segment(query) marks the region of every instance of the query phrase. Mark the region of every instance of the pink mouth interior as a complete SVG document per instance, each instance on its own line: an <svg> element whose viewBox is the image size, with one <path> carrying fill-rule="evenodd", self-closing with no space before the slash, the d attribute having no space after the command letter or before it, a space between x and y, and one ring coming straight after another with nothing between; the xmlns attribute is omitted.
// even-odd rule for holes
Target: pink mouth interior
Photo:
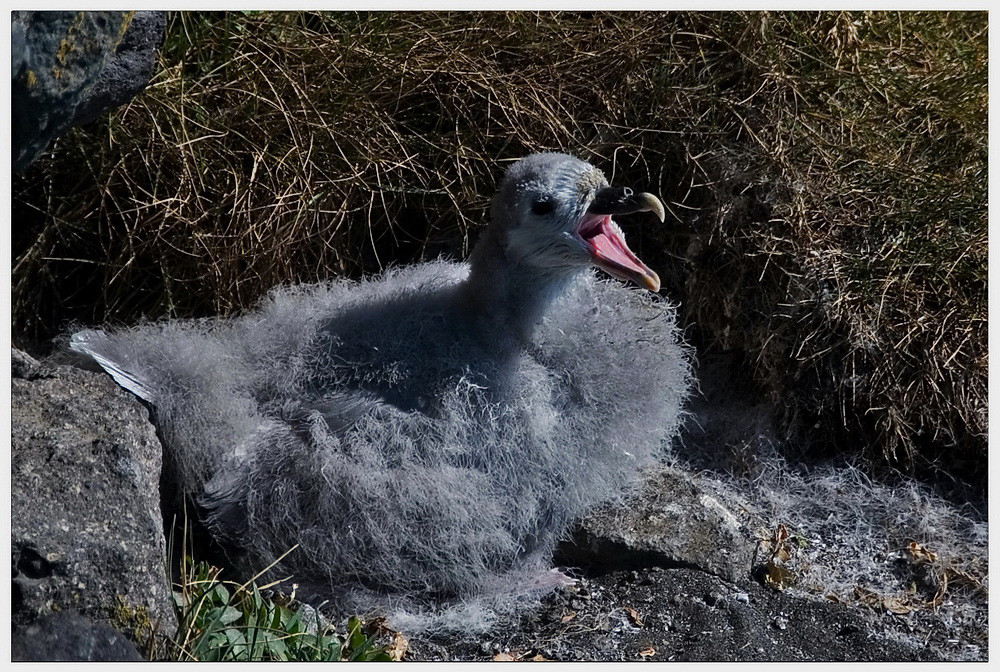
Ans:
<svg viewBox="0 0 1000 672"><path fill-rule="evenodd" d="M628 247L622 235L612 223L611 216L604 215L595 217L589 217L583 221L577 231L578 236L587 244L596 262L607 270L606 264L610 264L623 270L639 275L646 275L652 272L636 257Z"/></svg>

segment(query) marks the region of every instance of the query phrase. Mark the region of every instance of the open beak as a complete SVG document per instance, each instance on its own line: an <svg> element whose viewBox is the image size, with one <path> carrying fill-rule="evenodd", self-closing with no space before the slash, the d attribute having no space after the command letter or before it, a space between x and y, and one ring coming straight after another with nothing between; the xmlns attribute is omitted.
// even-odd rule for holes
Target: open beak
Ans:
<svg viewBox="0 0 1000 672"><path fill-rule="evenodd" d="M662 222L665 218L665 211L661 201L650 193L635 194L630 188L605 187L598 191L585 216L573 234L587 249L595 266L620 279L633 282L654 292L659 290L660 282L658 275L641 262L626 244L622 231L612 219L612 215L621 215L639 212L654 212Z"/></svg>

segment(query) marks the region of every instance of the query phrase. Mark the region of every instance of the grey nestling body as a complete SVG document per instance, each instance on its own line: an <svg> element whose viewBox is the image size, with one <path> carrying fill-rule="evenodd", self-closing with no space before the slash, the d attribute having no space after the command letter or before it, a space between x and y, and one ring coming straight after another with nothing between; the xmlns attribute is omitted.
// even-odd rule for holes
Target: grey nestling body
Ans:
<svg viewBox="0 0 1000 672"><path fill-rule="evenodd" d="M653 196L610 187L596 167L567 155L539 153L511 167L494 201L491 221L467 264L437 261L396 269L362 282L343 281L275 289L255 312L230 320L174 321L117 332L85 331L74 335L70 347L93 357L121 384L152 404L181 488L198 498L211 531L227 546L238 551L246 571L261 569L298 543L275 571L347 611L382 609L401 627L474 627L481 615L551 585L550 555L571 524L595 505L621 498L637 483L641 468L654 464L676 434L690 382L689 355L677 332L673 306L658 297L594 275L593 266L655 291L660 280L630 252L611 215L651 210L663 219L662 204Z"/></svg>

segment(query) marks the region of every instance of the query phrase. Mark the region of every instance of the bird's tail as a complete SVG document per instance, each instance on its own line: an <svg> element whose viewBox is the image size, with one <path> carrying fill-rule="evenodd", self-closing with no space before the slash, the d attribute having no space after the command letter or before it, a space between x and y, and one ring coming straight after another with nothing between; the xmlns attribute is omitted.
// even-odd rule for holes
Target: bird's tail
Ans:
<svg viewBox="0 0 1000 672"><path fill-rule="evenodd" d="M131 369L123 362L124 358L112 339L104 332L100 330L85 330L72 335L69 346L71 350L90 357L98 364L122 387L140 398L149 402L155 402L155 392L153 388L141 373Z"/></svg>

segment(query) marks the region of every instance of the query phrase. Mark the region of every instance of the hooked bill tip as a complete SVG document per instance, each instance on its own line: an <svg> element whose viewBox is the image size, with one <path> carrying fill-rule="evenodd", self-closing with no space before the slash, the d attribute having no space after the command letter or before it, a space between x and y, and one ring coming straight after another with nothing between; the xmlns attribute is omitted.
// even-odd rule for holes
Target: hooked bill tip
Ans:
<svg viewBox="0 0 1000 672"><path fill-rule="evenodd" d="M658 292L660 288L660 280L657 274L651 270L639 279L640 284L652 292Z"/></svg>
<svg viewBox="0 0 1000 672"><path fill-rule="evenodd" d="M658 197L648 192L640 193L635 199L644 206L644 211L652 212L658 217L661 222L665 222L665 209L662 203Z"/></svg>

